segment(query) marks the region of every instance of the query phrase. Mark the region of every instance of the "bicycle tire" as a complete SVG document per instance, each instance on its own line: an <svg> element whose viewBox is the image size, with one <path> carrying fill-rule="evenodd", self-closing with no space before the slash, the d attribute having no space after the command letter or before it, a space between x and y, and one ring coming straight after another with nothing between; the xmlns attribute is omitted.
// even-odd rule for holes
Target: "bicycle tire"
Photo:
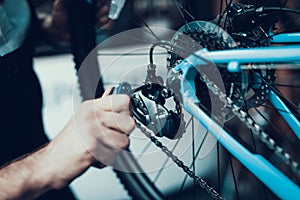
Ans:
<svg viewBox="0 0 300 200"><path fill-rule="evenodd" d="M129 170L133 172L139 172L137 173L130 173L114 169L114 171L127 191L129 195L130 196L134 199L145 199L143 200L158 199L156 200L164 199L163 195L155 185L148 177L143 171L141 167L136 160L132 155L133 154L127 154L121 153L118 157L118 159L114 165L118 168Z"/></svg>

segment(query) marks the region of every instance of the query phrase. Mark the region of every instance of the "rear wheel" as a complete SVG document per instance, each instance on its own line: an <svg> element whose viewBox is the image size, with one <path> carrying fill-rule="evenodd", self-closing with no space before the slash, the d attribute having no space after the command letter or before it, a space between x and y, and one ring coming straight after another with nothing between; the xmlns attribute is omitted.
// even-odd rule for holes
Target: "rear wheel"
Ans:
<svg viewBox="0 0 300 200"><path fill-rule="evenodd" d="M225 150L219 144L192 116L183 111L185 131L180 138L174 140L163 137L155 137L184 163L195 175L202 178L226 199L276 199L277 197L271 192L245 168ZM130 151L122 152L115 166L115 171L129 194L135 199L179 199L184 198L188 199L207 198L214 196L200 187L195 180L189 177L182 167L178 167L178 162L167 156L161 145L153 139L146 137L144 133L137 129L131 134L131 142ZM290 152L291 158L297 161L296 153L300 143L288 128L282 128L282 117L272 114L278 112L277 108L266 102L266 92L276 91L289 106L295 115L299 118L299 100L297 96L292 97L293 104L288 100L291 89L299 91L299 84L284 83L279 80L275 81L275 75L270 71L246 71L233 77L221 66L217 66L218 71L221 75L225 93L253 120L266 132L271 133L278 145L283 146L286 151ZM100 56L107 56L111 59L105 64L99 64L108 68L102 70L104 83L108 85L125 81L129 82L134 87L138 87L144 84L148 62L145 62L149 48L153 43L158 42L157 38L169 41L172 40L173 35L177 35L173 41L174 46L184 43L178 36L178 32L157 28L134 30L111 38L101 45L107 46L113 43L122 43L126 41L126 50L117 54L105 53L105 49L98 52ZM299 183L299 176L292 171L290 166L285 164L260 138L255 137L254 133L239 120L232 112L227 110L224 128L228 129L231 135L251 151L262 155L272 162L294 182ZM180 58L165 51L159 51L154 54L158 75L165 77L169 70L179 62ZM204 38L202 22L188 24L180 32L188 32L187 36L196 41L195 47L211 44L213 36L209 33ZM210 101L211 97L208 88L202 85L197 86L198 97L202 100L200 105L208 114L212 114L210 108L214 105ZM234 48L231 38L226 34L221 37L217 33L215 40L223 39L224 45L210 50L222 50L225 45ZM134 58L136 65L125 69L124 63L130 63ZM219 30L208 23L205 23L212 27L208 30ZM292 79L297 80L299 76L294 74ZM106 74L113 75L112 78L105 78ZM128 43L133 44L134 48L128 47ZM138 43L143 45L134 47ZM166 57L170 59L166 64ZM200 30L195 30L200 25ZM216 116L218 120L223 119ZM164 68L168 65L169 69Z"/></svg>

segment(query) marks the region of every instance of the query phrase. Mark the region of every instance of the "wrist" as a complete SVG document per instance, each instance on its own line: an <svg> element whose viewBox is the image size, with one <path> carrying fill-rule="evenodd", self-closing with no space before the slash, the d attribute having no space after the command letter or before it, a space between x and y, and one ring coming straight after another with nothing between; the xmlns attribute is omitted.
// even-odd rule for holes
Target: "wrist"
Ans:
<svg viewBox="0 0 300 200"><path fill-rule="evenodd" d="M63 132L59 135L45 147L45 154L46 154L44 162L45 171L49 174L46 176L51 177L49 184L52 189L59 189L67 185L77 177L86 171L90 165L94 162L94 158L90 153L87 148L85 148L80 139L74 131L70 130L63 130Z"/></svg>
<svg viewBox="0 0 300 200"><path fill-rule="evenodd" d="M44 158L47 157L47 145L43 148L34 153L30 156L29 155L26 159L29 164L28 163L29 169L30 173L29 171L30 176L27 178L29 179L26 184L30 186L35 186L32 188L36 188L37 193L36 194L38 195L48 191L52 189L51 185L51 181L50 168L48 168L44 162Z"/></svg>

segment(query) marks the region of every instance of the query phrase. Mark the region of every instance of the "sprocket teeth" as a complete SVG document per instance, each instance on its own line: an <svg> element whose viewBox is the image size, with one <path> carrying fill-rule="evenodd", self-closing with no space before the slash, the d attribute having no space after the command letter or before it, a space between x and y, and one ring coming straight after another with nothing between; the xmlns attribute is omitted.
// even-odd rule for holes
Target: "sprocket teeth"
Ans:
<svg viewBox="0 0 300 200"><path fill-rule="evenodd" d="M185 49L185 52L180 51L175 53L170 53L167 59L168 67L173 67L177 65L186 57L192 53L198 50L200 46L203 48L207 48L209 51L229 49L230 46L227 42L227 36L224 36L223 32L214 27L204 26L200 29L200 25L194 28L187 25L184 30L176 34L172 41L174 46L179 46ZM238 74L229 73L225 70L218 66L218 70L220 71L215 73L221 73L222 78L224 83L227 95L228 95L233 88L235 93L240 93L235 90L240 90L241 85L235 81L242 79ZM205 108L209 110L211 106L210 98L210 94L204 94L209 91L207 91L207 87L205 83L199 83L202 81L198 81L196 89L201 93L197 92L196 94L198 98ZM197 42L192 45L186 40L187 36ZM234 76L234 78L231 77Z"/></svg>

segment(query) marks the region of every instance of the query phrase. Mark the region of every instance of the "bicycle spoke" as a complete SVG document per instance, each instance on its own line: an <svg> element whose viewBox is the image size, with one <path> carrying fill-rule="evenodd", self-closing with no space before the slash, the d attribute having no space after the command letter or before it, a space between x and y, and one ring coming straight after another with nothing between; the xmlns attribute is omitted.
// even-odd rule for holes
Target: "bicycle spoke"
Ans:
<svg viewBox="0 0 300 200"><path fill-rule="evenodd" d="M249 103L255 110L264 120L272 125L268 119L266 119L268 118L261 113L263 112L260 112L258 108L254 105L252 105L249 101ZM277 111L280 110L272 107L270 107L264 104L262 105L261 106L261 107L268 108L272 110L275 110ZM244 109L246 110L249 116L250 116L249 112L248 111L249 109L248 108ZM244 96L243 95L243 100L246 101L246 97ZM256 147L254 147L254 148L256 152ZM280 134L280 131L277 132ZM250 129L251 133L252 133L252 132ZM275 126L274 127L275 129Z"/></svg>
<svg viewBox="0 0 300 200"><path fill-rule="evenodd" d="M162 166L161 167L161 168L155 177L153 181L154 183L157 182L157 181L159 178L161 174L165 168L165 167L167 163L170 159L171 158L167 157L164 162ZM181 139L178 139L175 144L171 150L172 151L174 151L178 144L179 144L180 140Z"/></svg>
<svg viewBox="0 0 300 200"><path fill-rule="evenodd" d="M136 10L132 5L131 10L132 10L134 15L135 15L135 17L133 20L130 15L129 17L128 15L128 19L136 25L139 26L142 24L148 29L146 30L147 29L142 29L145 31L150 34L156 38L156 42L160 41L160 39L153 31L143 19L136 11ZM140 23L138 23L137 24L136 19L138 19Z"/></svg>
<svg viewBox="0 0 300 200"><path fill-rule="evenodd" d="M299 88L300 88L300 85L285 84L275 83L270 84L273 86L281 87L294 88L292 89Z"/></svg>
<svg viewBox="0 0 300 200"><path fill-rule="evenodd" d="M187 128L190 124L192 121L193 117L190 117L189 121L186 123L185 128Z"/></svg>
<svg viewBox="0 0 300 200"><path fill-rule="evenodd" d="M289 104L294 110L298 110L297 106L295 105L288 99L275 87L269 83L267 82L269 81L265 81L264 78L259 75L260 74L255 73L253 73L257 76L262 79L263 82L273 90L273 92L275 92L278 96Z"/></svg>
<svg viewBox="0 0 300 200"><path fill-rule="evenodd" d="M137 160L140 160L144 153L149 149L152 144L153 143L149 142L147 144L142 150L140 154L137 158Z"/></svg>
<svg viewBox="0 0 300 200"><path fill-rule="evenodd" d="M256 112L267 122L268 122L268 126L269 125L279 134L283 137L285 138L283 139L288 139L288 137L279 130L275 125L262 114L262 112L261 112L256 108L255 107Z"/></svg>
<svg viewBox="0 0 300 200"><path fill-rule="evenodd" d="M217 176L218 182L218 190L220 193L221 195L221 173L220 158L220 144L221 143L217 142L217 170L218 178Z"/></svg>
<svg viewBox="0 0 300 200"><path fill-rule="evenodd" d="M126 56L147 56L149 55L148 51L146 54L146 52L144 53L123 53L125 54L121 53L98 53L97 56L121 56L119 55ZM162 52L160 53L155 53L155 55L169 55L166 53ZM141 39L140 41L142 41Z"/></svg>
<svg viewBox="0 0 300 200"><path fill-rule="evenodd" d="M193 117L191 124L192 122L192 135L191 133L192 139L191 137L192 141L192 169L195 174L196 174L196 169L195 158L196 160L195 153L195 138L194 140L195 136L194 122L194 118ZM196 190L193 190L193 199L197 198L196 197ZM197 181L193 180L194 188L196 188L196 182Z"/></svg>
<svg viewBox="0 0 300 200"><path fill-rule="evenodd" d="M185 17L182 11L179 6L177 1L175 0L174 1L178 11L180 14L182 18L185 22L185 23L187 26L189 30L191 28L188 26L188 22Z"/></svg>
<svg viewBox="0 0 300 200"><path fill-rule="evenodd" d="M205 142L207 135L208 137L209 132L207 130L202 140L202 142L201 142L199 147L194 157L195 157L195 158L199 156L200 150L201 150L203 145L204 145L204 140ZM183 180L180 188L179 190L181 193L188 177L188 175L186 174ZM191 168L193 163L192 163L188 166Z"/></svg>
<svg viewBox="0 0 300 200"><path fill-rule="evenodd" d="M240 197L238 189L236 177L232 162L232 157L230 154L230 160L229 158L231 171L232 175L232 178L234 182L234 186L236 194L237 199L239 200L240 198L238 197Z"/></svg>
<svg viewBox="0 0 300 200"><path fill-rule="evenodd" d="M258 153L257 150L257 145L255 141L254 134L252 130L249 130L250 134L250 136L253 148L254 153ZM259 183L262 185L264 193L265 199L267 199L267 191L268 191L265 185L261 182ZM257 110L258 110L256 107L254 108ZM261 113L258 111L261 115L263 113ZM249 112L247 112L248 114L249 116Z"/></svg>
<svg viewBox="0 0 300 200"><path fill-rule="evenodd" d="M184 14L182 12L182 11L188 15L192 20L195 20L195 18L191 13L187 11L188 10L184 8L178 1L179 0L173 0L173 1L176 5L178 9L179 12L182 13L181 16L182 14L183 20L186 22L184 23L188 23L184 16ZM188 2L187 3L188 5Z"/></svg>
<svg viewBox="0 0 300 200"><path fill-rule="evenodd" d="M258 105L265 108L266 108L270 110L283 112L288 114L292 114L296 116L296 117L300 117L300 113L296 113L289 111L280 109L273 106L269 106L265 104L261 104L263 105ZM251 105L253 106L251 107L257 107L256 105L251 103L252 102L247 101L245 96L240 96L240 98L235 98L238 100L243 100L245 103L246 101ZM300 111L300 108L298 108L297 111Z"/></svg>
<svg viewBox="0 0 300 200"><path fill-rule="evenodd" d="M270 85L279 87L294 88L292 89L299 88L300 88L300 85L288 84L275 83L271 83L271 85L269 82ZM257 84L261 84L261 82L257 81L250 81L246 82L240 82L243 83L248 83Z"/></svg>

